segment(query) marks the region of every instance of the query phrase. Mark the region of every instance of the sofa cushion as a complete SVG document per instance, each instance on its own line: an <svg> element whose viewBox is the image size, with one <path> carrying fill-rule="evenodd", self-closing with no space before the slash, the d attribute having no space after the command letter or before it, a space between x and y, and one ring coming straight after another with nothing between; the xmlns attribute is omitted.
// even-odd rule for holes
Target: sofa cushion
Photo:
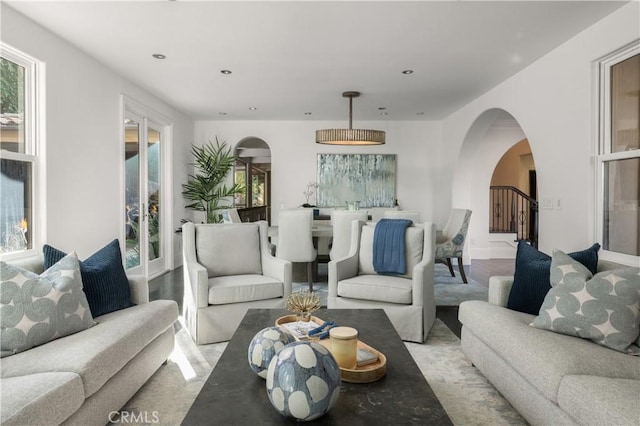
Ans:
<svg viewBox="0 0 640 426"><path fill-rule="evenodd" d="M640 425L640 380L616 379L586 375L568 375L562 379L558 393L558 405L574 419L578 424L591 425Z"/></svg>
<svg viewBox="0 0 640 426"><path fill-rule="evenodd" d="M283 297L284 293L284 288L283 283L271 277L260 275L229 275L231 276L219 277L209 279L209 286L208 303L212 305L218 305L232 303L237 303Z"/></svg>
<svg viewBox="0 0 640 426"><path fill-rule="evenodd" d="M515 267L514 281L508 298L507 307L514 310L531 314L537 315L546 295L551 288L550 277L551 257L524 242L520 241L517 248ZM595 244L589 248L582 251L568 253L571 257L585 265L592 273L596 273L598 257L599 244Z"/></svg>
<svg viewBox="0 0 640 426"><path fill-rule="evenodd" d="M260 240L258 224L253 223L249 224L244 224L204 225L196 225L196 233L195 240L197 261L207 269L209 278L213 277L235 275L262 274L260 251Z"/></svg>
<svg viewBox="0 0 640 426"><path fill-rule="evenodd" d="M557 402L557 392L562 378L566 375L578 375L591 374L606 377L640 379L640 358L626 355L596 344L588 340L538 329L529 325L535 316L492 305L483 301L464 301L459 308L459 318L463 325L510 365L526 380L546 397L552 401Z"/></svg>
<svg viewBox="0 0 640 426"><path fill-rule="evenodd" d="M352 278L340 281L338 288L338 296L343 297L373 301L378 301L390 303L405 304L412 304L412 281L408 279L399 277L380 275L359 275Z"/></svg>
<svg viewBox="0 0 640 426"><path fill-rule="evenodd" d="M86 398L92 395L152 341L171 326L178 316L176 301L159 300L116 311L96 318L98 324L82 332L61 338L11 357L5 358L0 366L3 378L47 372L74 372L81 377Z"/></svg>
<svg viewBox="0 0 640 426"><path fill-rule="evenodd" d="M640 291L640 268L627 268L602 272L593 276L587 268L557 249L553 254L551 270L551 280L552 288L545 298L539 314L532 323L534 327L588 339L602 345L621 352L639 354L640 349L633 344L638 337L639 327Z"/></svg>
<svg viewBox="0 0 640 426"><path fill-rule="evenodd" d="M49 372L1 379L3 391L1 400L1 423L6 426L13 425L29 425L60 424L80 408L85 399L81 377L76 374L69 372Z"/></svg>
<svg viewBox="0 0 640 426"><path fill-rule="evenodd" d="M83 284L83 288L88 300L92 315L95 317L132 306L129 283L122 264L121 252L118 240L115 239L86 259L80 262L80 267ZM66 253L46 244L43 249L44 255L44 267L48 268L64 257Z"/></svg>
<svg viewBox="0 0 640 426"><path fill-rule="evenodd" d="M76 254L72 253L39 275L16 266L0 261L0 281L1 345L1 357L15 354L46 343L57 338L73 334L91 327L94 323L86 297L82 290L83 283L81 279L79 263Z"/></svg>
<svg viewBox="0 0 640 426"><path fill-rule="evenodd" d="M412 278L413 269L422 259L424 240L424 228L416 226L409 226L406 231L405 240L405 250L407 273L401 276L407 278ZM376 274L373 263L373 245L375 229L375 224L367 224L362 227L359 255L359 275L372 275Z"/></svg>

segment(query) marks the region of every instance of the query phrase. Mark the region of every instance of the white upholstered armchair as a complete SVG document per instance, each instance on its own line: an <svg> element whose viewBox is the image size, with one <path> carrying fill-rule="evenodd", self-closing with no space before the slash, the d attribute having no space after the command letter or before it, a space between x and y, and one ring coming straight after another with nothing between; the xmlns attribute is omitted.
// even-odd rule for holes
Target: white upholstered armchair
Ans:
<svg viewBox="0 0 640 426"><path fill-rule="evenodd" d="M289 261L276 258L270 254L266 221L232 224L199 224L187 223L183 225L184 294L183 305L183 316L189 332L197 344L205 344L229 340L249 308L285 308L286 301L291 292L292 267Z"/></svg>
<svg viewBox="0 0 640 426"><path fill-rule="evenodd" d="M329 266L328 279L329 291L327 304L329 308L361 309L366 308L383 308L402 339L406 341L420 342L424 341L435 320L434 274L435 228L434 223L415 224L406 228L405 241L406 275L381 275L376 273L373 266L373 245L376 223L354 222L352 226L350 251L347 257L330 261Z"/></svg>

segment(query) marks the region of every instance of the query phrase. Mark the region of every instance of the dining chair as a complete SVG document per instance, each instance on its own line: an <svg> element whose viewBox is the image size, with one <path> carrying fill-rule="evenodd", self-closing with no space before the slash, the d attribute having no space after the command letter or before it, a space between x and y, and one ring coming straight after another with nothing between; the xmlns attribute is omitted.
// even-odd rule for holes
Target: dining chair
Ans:
<svg viewBox="0 0 640 426"><path fill-rule="evenodd" d="M384 218L399 219L408 219L413 221L413 223L421 223L420 216L420 211L412 210L386 210L383 215Z"/></svg>
<svg viewBox="0 0 640 426"><path fill-rule="evenodd" d="M239 216L237 208L228 208L230 209L226 209L220 210L220 214L224 223L242 223L240 216Z"/></svg>
<svg viewBox="0 0 640 426"><path fill-rule="evenodd" d="M367 221L368 215L366 210L351 211L345 210L333 210L331 213L331 222L333 234L331 248L329 255L331 260L334 260L346 256L349 252L351 241L351 225L354 220Z"/></svg>
<svg viewBox="0 0 640 426"><path fill-rule="evenodd" d="M456 277L452 266L451 259L453 257L457 258L460 273L464 283L468 284L463 265L463 250L472 211L464 209L457 209L453 208L451 212L447 223L441 233L436 236L436 241L435 258L437 263L444 263L448 266L451 276Z"/></svg>
<svg viewBox="0 0 640 426"><path fill-rule="evenodd" d="M313 214L313 209L292 209L279 211L278 228L278 241L276 249L276 257L295 263L307 263L307 275L309 286L309 291L313 291L313 263L317 257L317 251L314 246L312 234Z"/></svg>

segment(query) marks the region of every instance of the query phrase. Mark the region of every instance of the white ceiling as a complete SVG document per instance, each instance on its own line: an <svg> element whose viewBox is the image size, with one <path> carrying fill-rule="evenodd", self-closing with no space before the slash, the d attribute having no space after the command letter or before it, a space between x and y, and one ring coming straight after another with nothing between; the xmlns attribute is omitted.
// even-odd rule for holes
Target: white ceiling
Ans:
<svg viewBox="0 0 640 426"><path fill-rule="evenodd" d="M348 101L340 95L347 90L362 91L362 96L354 101L354 125L360 120L429 120L442 119L626 3L611 1L502 1L494 2L472 1L336 1L249 2L245 1L80 1L4 1L10 6L77 46L117 72L195 119L214 120L348 120ZM164 60L153 59L154 52L166 55ZM406 69L415 70L412 75L401 74ZM220 74L223 69L232 70L230 75ZM381 106L389 115L381 115Z"/></svg>

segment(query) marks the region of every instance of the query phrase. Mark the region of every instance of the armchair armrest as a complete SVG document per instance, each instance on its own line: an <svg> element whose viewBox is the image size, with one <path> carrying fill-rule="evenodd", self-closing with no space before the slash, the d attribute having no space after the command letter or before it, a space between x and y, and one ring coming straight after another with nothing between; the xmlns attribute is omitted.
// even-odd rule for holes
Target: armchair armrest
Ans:
<svg viewBox="0 0 640 426"><path fill-rule="evenodd" d="M513 276L491 276L489 283L488 302L495 305L500 306L506 307L513 282Z"/></svg>
<svg viewBox="0 0 640 426"><path fill-rule="evenodd" d="M337 286L339 281L354 277L358 274L358 261L359 259L357 251L349 253L350 254L346 257L330 261L328 264L328 297L337 297Z"/></svg>
<svg viewBox="0 0 640 426"><path fill-rule="evenodd" d="M275 257L266 251L262 251L262 271L263 275L274 278L282 282L284 286L284 296L285 300L288 298L292 290L292 263L289 261Z"/></svg>
<svg viewBox="0 0 640 426"><path fill-rule="evenodd" d="M194 224L189 222L183 225L183 257L184 279L184 295L183 306L189 306L195 308L203 308L208 306L208 272L204 266L198 263L195 248L195 228Z"/></svg>
<svg viewBox="0 0 640 426"><path fill-rule="evenodd" d="M413 305L425 307L435 306L434 281L435 251L435 241L437 233L434 223L428 222L424 222L422 226L424 230L423 250L422 259L419 263L414 266L412 273L412 283Z"/></svg>
<svg viewBox="0 0 640 426"><path fill-rule="evenodd" d="M147 280L144 276L130 276L128 278L131 298L131 302L137 305L147 303L149 302L149 288Z"/></svg>

